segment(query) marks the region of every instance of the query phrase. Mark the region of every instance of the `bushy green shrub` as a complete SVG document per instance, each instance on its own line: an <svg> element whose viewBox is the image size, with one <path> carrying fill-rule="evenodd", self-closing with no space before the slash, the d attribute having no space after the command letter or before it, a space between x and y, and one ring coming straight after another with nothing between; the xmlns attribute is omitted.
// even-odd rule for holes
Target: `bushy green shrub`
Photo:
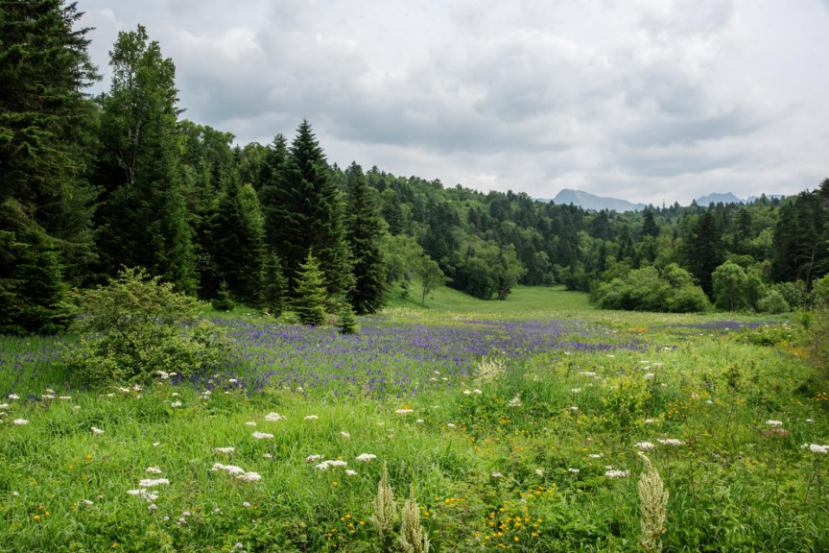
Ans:
<svg viewBox="0 0 829 553"><path fill-rule="evenodd" d="M791 310L791 307L781 293L774 289L771 289L761 298L757 305L758 311L762 312L775 314L787 312Z"/></svg>
<svg viewBox="0 0 829 553"><path fill-rule="evenodd" d="M150 278L143 269L125 269L107 285L75 294L78 313L77 329L81 334L78 344L70 350L66 358L73 380L80 384L97 386L114 383L146 383L161 371L169 373L174 372L184 376L200 369L216 370L226 361L229 349L210 324L194 320L194 299L174 292L172 284L160 282L159 277Z"/></svg>
<svg viewBox="0 0 829 553"><path fill-rule="evenodd" d="M344 301L339 311L339 329L341 334L353 334L358 333L359 329L354 311L350 304Z"/></svg>
<svg viewBox="0 0 829 553"><path fill-rule="evenodd" d="M222 282L215 298L211 302L211 307L218 311L227 312L232 310L236 305L231 296L227 286L226 282Z"/></svg>
<svg viewBox="0 0 829 553"><path fill-rule="evenodd" d="M805 282L801 281L795 282L784 282L775 284L770 288L781 294L789 306L793 308L799 308L808 304L808 293Z"/></svg>
<svg viewBox="0 0 829 553"><path fill-rule="evenodd" d="M630 271L622 278L615 278L598 286L593 293L593 301L602 309L612 309L646 311L691 312L707 311L711 306L702 288L693 284L693 279L689 273L675 264L671 264L660 273L656 268L650 267Z"/></svg>

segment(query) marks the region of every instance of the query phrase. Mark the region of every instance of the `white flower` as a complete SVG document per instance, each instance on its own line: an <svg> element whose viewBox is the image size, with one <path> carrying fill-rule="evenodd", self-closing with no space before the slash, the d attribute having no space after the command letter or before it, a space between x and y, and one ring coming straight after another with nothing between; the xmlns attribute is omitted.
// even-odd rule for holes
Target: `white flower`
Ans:
<svg viewBox="0 0 829 553"><path fill-rule="evenodd" d="M304 417L304 420L311 420L311 421L319 419L317 415L309 415Z"/></svg>
<svg viewBox="0 0 829 553"><path fill-rule="evenodd" d="M809 444L804 444L800 447L804 448L808 448L811 452L816 453L829 454L829 445Z"/></svg>
<svg viewBox="0 0 829 553"><path fill-rule="evenodd" d="M257 440L266 439L273 439L274 435L272 434L260 432L257 431L252 434L253 438Z"/></svg>
<svg viewBox="0 0 829 553"><path fill-rule="evenodd" d="M58 399L62 401L71 401L71 396L60 396Z"/></svg>
<svg viewBox="0 0 829 553"><path fill-rule="evenodd" d="M782 421L774 420L768 420L764 423L767 425L775 427L780 427L784 424L783 423Z"/></svg>
<svg viewBox="0 0 829 553"><path fill-rule="evenodd" d="M256 427L257 426L256 422L252 421L247 421L249 422L245 422L245 425L252 427Z"/></svg>
<svg viewBox="0 0 829 553"><path fill-rule="evenodd" d="M178 401L174 402L171 402L171 407L175 408L180 407L182 406L182 402Z"/></svg>
<svg viewBox="0 0 829 553"><path fill-rule="evenodd" d="M424 419L418 419L414 422L421 424L425 423Z"/></svg>
<svg viewBox="0 0 829 553"><path fill-rule="evenodd" d="M508 404L509 407L521 407L522 405L522 401L520 395L521 394L517 394Z"/></svg>
<svg viewBox="0 0 829 553"><path fill-rule="evenodd" d="M47 394L52 394L53 396L56 392L53 389L49 388L48 388L43 391Z"/></svg>
<svg viewBox="0 0 829 553"><path fill-rule="evenodd" d="M315 467L316 470L325 471L327 471L330 465L326 462L322 462L324 463L317 464Z"/></svg>
<svg viewBox="0 0 829 553"><path fill-rule="evenodd" d="M159 442L153 442L152 446L154 447L158 447L162 444Z"/></svg>
<svg viewBox="0 0 829 553"><path fill-rule="evenodd" d="M343 467L347 466L347 462L343 460L328 460L330 461L325 461L325 462L334 467Z"/></svg>
<svg viewBox="0 0 829 553"><path fill-rule="evenodd" d="M578 412L579 410L580 409L576 406L571 406L569 409L573 412Z"/></svg>
<svg viewBox="0 0 829 553"><path fill-rule="evenodd" d="M118 386L117 390L122 393L129 394L131 390L129 388L119 387Z"/></svg>
<svg viewBox="0 0 829 553"><path fill-rule="evenodd" d="M341 436L347 440L351 439L351 434L350 434L347 432L340 432L340 436Z"/></svg>
<svg viewBox="0 0 829 553"><path fill-rule="evenodd" d="M571 473L576 474L580 473L580 470L575 468L568 468L567 471Z"/></svg>
<svg viewBox="0 0 829 553"><path fill-rule="evenodd" d="M136 489L134 490L128 490L127 494L141 497L147 501L151 503L158 499L158 492L151 492L145 489Z"/></svg>
<svg viewBox="0 0 829 553"><path fill-rule="evenodd" d="M324 455L316 454L312 454L314 455L310 455L305 459L308 463L319 460L324 458Z"/></svg>
<svg viewBox="0 0 829 553"><path fill-rule="evenodd" d="M246 473L244 469L240 467L232 465L226 465L219 463L214 463L211 469L212 472L224 471L234 475Z"/></svg>
<svg viewBox="0 0 829 553"><path fill-rule="evenodd" d="M105 395L107 396L106 397L110 398L114 398L116 394L114 393L109 393Z"/></svg>
<svg viewBox="0 0 829 553"><path fill-rule="evenodd" d="M355 471L350 469L347 469L345 472L346 475L350 477L356 476L359 474Z"/></svg>
<svg viewBox="0 0 829 553"><path fill-rule="evenodd" d="M0 404L0 409L5 410L10 408L10 405L7 403L3 403L5 404Z"/></svg>
<svg viewBox="0 0 829 553"><path fill-rule="evenodd" d="M630 476L630 470L608 470L605 472L605 476L612 479L619 478L624 478Z"/></svg>
<svg viewBox="0 0 829 553"><path fill-rule="evenodd" d="M681 446L685 445L685 442L681 440L675 439L657 439L657 441L661 444L666 445L677 446Z"/></svg>
<svg viewBox="0 0 829 553"><path fill-rule="evenodd" d="M263 454L263 458L268 459L273 459L273 455L268 453L264 453L266 454Z"/></svg>
<svg viewBox="0 0 829 553"><path fill-rule="evenodd" d="M235 448L233 447L218 447L213 450L217 453L227 454L231 454L235 452Z"/></svg>
<svg viewBox="0 0 829 553"><path fill-rule="evenodd" d="M18 425L26 425L30 422L28 420L24 419L16 419L13 421L13 424Z"/></svg>
<svg viewBox="0 0 829 553"><path fill-rule="evenodd" d="M478 395L482 395L482 391L479 389L475 389L474 388L473 393Z"/></svg>
<svg viewBox="0 0 829 553"><path fill-rule="evenodd" d="M577 393L581 392L581 388L574 388L570 390L573 393Z"/></svg>
<svg viewBox="0 0 829 553"><path fill-rule="evenodd" d="M597 374L595 372L591 371L581 371L580 374L584 376L593 377L597 376Z"/></svg>
<svg viewBox="0 0 829 553"><path fill-rule="evenodd" d="M535 470L535 474L540 477L543 477L544 475L544 470L541 468L539 468Z"/></svg>
<svg viewBox="0 0 829 553"><path fill-rule="evenodd" d="M811 424L815 423L814 422L814 420L810 418L807 418L805 422Z"/></svg>
<svg viewBox="0 0 829 553"><path fill-rule="evenodd" d="M654 378L655 375L656 374L648 372L650 373L646 373L644 376L645 379L650 379Z"/></svg>
<svg viewBox="0 0 829 553"><path fill-rule="evenodd" d="M41 396L43 398L41 399L51 400L55 399L55 396L51 394L45 394Z"/></svg>
<svg viewBox="0 0 829 553"><path fill-rule="evenodd" d="M402 415L411 413L414 411L411 409L399 409L394 412L397 414L398 414Z"/></svg>
<svg viewBox="0 0 829 553"><path fill-rule="evenodd" d="M246 472L239 475L238 474L237 479L246 482L256 482L261 480L261 475L255 472Z"/></svg>
<svg viewBox="0 0 829 553"><path fill-rule="evenodd" d="M94 502L91 501L86 499L84 499L79 502L81 503L88 506L94 505Z"/></svg>
<svg viewBox="0 0 829 553"><path fill-rule="evenodd" d="M652 450L656 447L653 443L645 441L635 444L635 448L638 450L643 451L647 451Z"/></svg>
<svg viewBox="0 0 829 553"><path fill-rule="evenodd" d="M601 459L603 456L603 454L591 454L587 456L592 459Z"/></svg>
<svg viewBox="0 0 829 553"><path fill-rule="evenodd" d="M470 390L464 390L463 393L465 395L471 395L472 393L472 391Z"/></svg>
<svg viewBox="0 0 829 553"><path fill-rule="evenodd" d="M158 467L148 467L145 471L145 473L150 474L161 474L162 470Z"/></svg>
<svg viewBox="0 0 829 553"><path fill-rule="evenodd" d="M447 426L449 428L455 428L456 426L455 424L451 423L447 423L446 427Z"/></svg>
<svg viewBox="0 0 829 553"><path fill-rule="evenodd" d="M265 420L268 422L276 422L282 420L286 420L287 417L279 414L275 412L271 412L266 415Z"/></svg>
<svg viewBox="0 0 829 553"><path fill-rule="evenodd" d="M19 400L19 396L15 394L9 394L8 397L9 400Z"/></svg>
<svg viewBox="0 0 829 553"><path fill-rule="evenodd" d="M499 472L493 472L492 474L491 472L491 477L494 478L498 479L499 478L503 478L503 475Z"/></svg>
<svg viewBox="0 0 829 553"><path fill-rule="evenodd" d="M173 397L180 397L180 394L176 392L174 392L170 395Z"/></svg>
<svg viewBox="0 0 829 553"><path fill-rule="evenodd" d="M228 382L234 384L238 382L238 380L234 378L232 378L228 380Z"/></svg>
<svg viewBox="0 0 829 553"><path fill-rule="evenodd" d="M644 420L644 424L657 424L659 421L656 419L650 419L650 418Z"/></svg>
<svg viewBox="0 0 829 553"><path fill-rule="evenodd" d="M164 478L160 478L158 479L142 479L139 483L139 487L144 488L150 488L162 485L169 485L170 483L168 479Z"/></svg>
<svg viewBox="0 0 829 553"><path fill-rule="evenodd" d="M373 454L364 453L355 458L357 461L362 462L367 462L373 460L377 458L377 456Z"/></svg>

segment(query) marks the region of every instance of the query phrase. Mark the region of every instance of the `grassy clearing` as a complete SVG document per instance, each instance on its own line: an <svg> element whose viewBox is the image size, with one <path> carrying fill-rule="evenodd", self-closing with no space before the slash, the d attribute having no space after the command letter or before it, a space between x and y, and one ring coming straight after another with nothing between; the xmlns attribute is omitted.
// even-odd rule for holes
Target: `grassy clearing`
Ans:
<svg viewBox="0 0 829 553"><path fill-rule="evenodd" d="M346 339L328 331L275 327L253 316L225 320L242 361L224 374L206 376L195 385L162 381L144 390L70 390L57 363L62 345L53 338L0 339L1 390L21 397L3 400L0 433L0 552L153 551L222 552L378 551L369 519L382 461L388 462L392 485L401 504L412 482L434 551L640 551L637 482L643 464L635 456L643 441L655 444L648 452L670 493L664 551L829 551L829 455L801 448L803 444L829 444L829 386L784 338L775 348L747 343L743 336L755 331L714 322L724 316L685 316L567 310L581 300L568 298L549 311L535 304L545 298L558 299L567 292L519 289L503 311L475 301L427 311L397 304L382 317L362 321L363 335ZM211 471L217 462L260 474L260 481L244 482L223 471ZM159 494L149 500L129 494L144 478L170 481L146 490ZM324 459L346 461L347 467L315 468ZM356 459L364 452L377 457L364 463ZM266 420L269 413L284 415L285 420ZM660 439L680 440L682 445L661 444ZM273 435L257 440L254 431ZM491 345L484 362L479 353Z"/></svg>

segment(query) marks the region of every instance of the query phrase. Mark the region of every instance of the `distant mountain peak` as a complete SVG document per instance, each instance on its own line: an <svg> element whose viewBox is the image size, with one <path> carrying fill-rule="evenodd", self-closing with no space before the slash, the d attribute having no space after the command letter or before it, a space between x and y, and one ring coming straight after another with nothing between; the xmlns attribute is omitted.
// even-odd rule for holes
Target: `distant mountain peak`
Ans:
<svg viewBox="0 0 829 553"><path fill-rule="evenodd" d="M560 205L565 205L572 204L582 208L599 211L604 209L621 212L632 211L639 211L645 209L645 205L614 198L598 196L584 191L569 189L562 189L551 202Z"/></svg>
<svg viewBox="0 0 829 553"><path fill-rule="evenodd" d="M725 193L712 193L695 200L698 206L707 206L718 203L729 204L745 203L745 200L739 198L731 192Z"/></svg>

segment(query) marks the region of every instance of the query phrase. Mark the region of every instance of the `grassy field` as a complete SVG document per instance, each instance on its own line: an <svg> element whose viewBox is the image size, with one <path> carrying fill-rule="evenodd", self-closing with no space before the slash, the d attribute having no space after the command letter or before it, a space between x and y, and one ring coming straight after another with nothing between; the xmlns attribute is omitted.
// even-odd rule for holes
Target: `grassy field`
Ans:
<svg viewBox="0 0 829 553"><path fill-rule="evenodd" d="M382 465L385 461L400 510L411 485L434 552L511 551L642 551L637 484L643 465L636 451L646 451L669 493L663 551L829 551L829 456L820 445L829 444L829 384L805 359L787 325L747 316L621 313L590 310L585 296L556 289L518 288L506 302L481 302L442 288L423 306L394 297L385 314L360 320L362 334L343 337L330 328L307 329L274 323L241 308L230 315L204 312L234 340L235 361L224 371L179 382L175 377L141 389L80 390L71 388L59 362L72 337L0 338L0 548L0 552L252 552L381 551L371 517Z"/></svg>

